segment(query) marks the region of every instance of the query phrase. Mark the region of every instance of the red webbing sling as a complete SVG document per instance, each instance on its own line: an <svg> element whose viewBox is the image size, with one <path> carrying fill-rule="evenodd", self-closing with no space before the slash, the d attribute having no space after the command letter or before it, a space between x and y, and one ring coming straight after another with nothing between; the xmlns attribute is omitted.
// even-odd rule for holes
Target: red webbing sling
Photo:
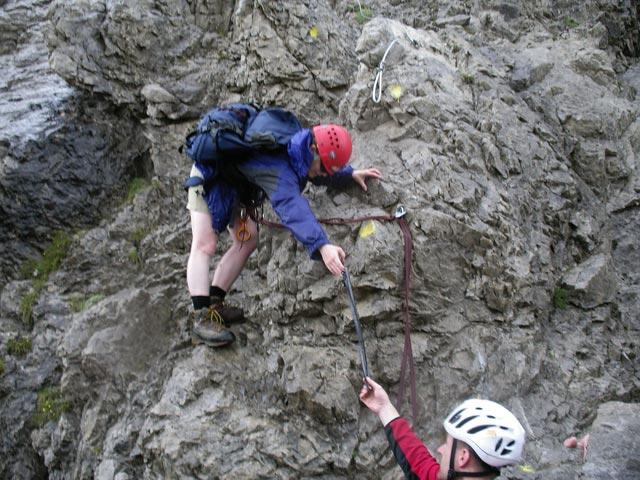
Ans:
<svg viewBox="0 0 640 480"><path fill-rule="evenodd" d="M405 388L405 381L407 366L409 369L409 374L411 393L411 403L413 424L415 424L418 414L418 408L414 364L414 360L410 335L411 327L409 316L409 307L410 283L412 252L412 239L408 224L404 215L398 217L398 222L404 237L404 289L405 293L404 320L405 333L401 367L400 380L397 396L397 409L401 410Z"/></svg>

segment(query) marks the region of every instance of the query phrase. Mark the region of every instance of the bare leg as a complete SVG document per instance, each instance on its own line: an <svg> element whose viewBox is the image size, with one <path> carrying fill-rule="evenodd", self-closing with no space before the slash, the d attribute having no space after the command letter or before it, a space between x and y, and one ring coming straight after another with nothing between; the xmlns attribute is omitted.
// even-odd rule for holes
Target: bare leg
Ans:
<svg viewBox="0 0 640 480"><path fill-rule="evenodd" d="M217 242L217 235L212 227L210 215L200 212L191 210L191 216L192 238L191 248L187 266L187 285L191 296L209 296L209 271L212 257L215 253Z"/></svg>
<svg viewBox="0 0 640 480"><path fill-rule="evenodd" d="M238 214L234 220L233 227L229 227L228 230L234 243L224 255L220 261L214 273L212 285L216 286L228 292L235 281L238 277L252 252L256 249L258 238L257 224L251 218L247 218L246 227L250 233L250 238L242 242L237 238L237 233L241 226L240 218Z"/></svg>

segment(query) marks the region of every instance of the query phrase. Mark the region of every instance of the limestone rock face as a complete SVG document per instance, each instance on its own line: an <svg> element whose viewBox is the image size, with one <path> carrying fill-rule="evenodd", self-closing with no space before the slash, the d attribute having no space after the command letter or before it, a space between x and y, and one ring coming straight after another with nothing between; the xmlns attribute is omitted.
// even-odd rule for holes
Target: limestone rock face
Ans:
<svg viewBox="0 0 640 480"><path fill-rule="evenodd" d="M419 412L414 429L435 452L443 418L454 405L471 396L490 398L510 408L526 427L527 439L522 466L504 469L504 477L519 479L565 479L639 475L633 447L639 398L637 345L640 301L639 215L640 87L638 6L633 2L551 2L375 1L368 3L324 0L261 2L215 0L203 1L4 1L0 17L3 98L0 146L0 268L0 477L69 479L200 478L396 478L399 474L378 419L359 403L360 361L350 304L342 282L313 260L286 230L262 225L259 245L226 300L244 308L248 322L233 328L239 340L230 348L216 350L190 344L190 301L185 279L191 234L183 185L192 164L178 148L201 114L215 103L246 100L293 109L306 126L322 121L346 124L354 141L352 164L357 168L377 166L385 178L339 192L311 186L304 192L318 218L344 218L323 225L331 241L345 249L372 374L396 399L405 340L404 305L408 303ZM68 253L43 282L19 275L24 261L40 255L59 229L72 236ZM591 435L586 464L581 451L561 447L565 437ZM403 207L411 238L406 240L393 213ZM223 235L213 262L218 262L231 242ZM411 403L405 394L400 411L411 419ZM411 246L410 270L404 271L405 247ZM265 220L279 221L268 204L264 207ZM145 188L126 194L135 177Z"/></svg>
<svg viewBox="0 0 640 480"><path fill-rule="evenodd" d="M640 470L636 462L619 454L615 449L617 438L623 437L629 439L632 445L637 444L638 435L640 429L637 403L633 404L621 402L610 402L602 404L598 409L597 416L592 427L589 441L592 446L597 446L588 453L588 463L584 468L584 478L595 479L603 475L608 475L620 478L636 476ZM610 468L605 474L604 466L606 462Z"/></svg>
<svg viewBox="0 0 640 480"><path fill-rule="evenodd" d="M250 2L212 1L193 4L183 1L166 3L151 1L129 2L83 2L64 0L56 2L49 13L50 25L47 37L51 67L72 84L95 93L106 94L115 102L136 110L141 109L153 120L163 124L168 120L193 119L202 114L204 109L235 94L245 99L295 107L309 118L325 114L336 109L341 95L349 87L349 77L356 65L355 53L344 45L353 45L358 31L339 14L347 5L335 10L327 2L299 3L267 2L255 6ZM324 100L316 103L314 95ZM317 34L309 34L314 27Z"/></svg>

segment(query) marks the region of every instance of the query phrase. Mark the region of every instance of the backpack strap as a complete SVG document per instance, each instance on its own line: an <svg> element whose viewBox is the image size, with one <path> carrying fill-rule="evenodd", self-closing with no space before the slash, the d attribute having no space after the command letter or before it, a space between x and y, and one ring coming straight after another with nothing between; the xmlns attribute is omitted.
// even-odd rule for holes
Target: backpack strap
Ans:
<svg viewBox="0 0 640 480"><path fill-rule="evenodd" d="M192 176L187 179L187 180L183 185L184 189L186 190L192 187L197 187L195 186L203 185L205 182L203 178L198 176Z"/></svg>
<svg viewBox="0 0 640 480"><path fill-rule="evenodd" d="M189 177L183 185L183 189L187 190L192 187L196 187L197 186L202 185L204 190L205 194L209 191L211 187L217 183L222 177L217 173L212 177L206 180L199 176L195 176Z"/></svg>
<svg viewBox="0 0 640 480"><path fill-rule="evenodd" d="M228 131L242 137L244 133L242 126L237 122L225 120L214 119L203 126L188 134L187 139L191 136L195 135L199 133L210 133L214 139L215 139L219 131Z"/></svg>

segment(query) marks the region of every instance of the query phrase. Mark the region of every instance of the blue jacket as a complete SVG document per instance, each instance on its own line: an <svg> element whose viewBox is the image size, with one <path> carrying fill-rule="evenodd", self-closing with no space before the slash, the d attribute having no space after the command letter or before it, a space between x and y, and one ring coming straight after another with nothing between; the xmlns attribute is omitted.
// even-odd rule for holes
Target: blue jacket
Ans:
<svg viewBox="0 0 640 480"><path fill-rule="evenodd" d="M272 206L282 223L305 247L310 257L317 260L321 258L318 250L321 246L330 243L302 192L308 180L315 184L341 188L351 183L354 169L348 165L333 175L309 179L307 175L313 159L313 154L310 148L312 137L310 129L303 129L292 137L285 152L254 151L248 159L239 165L240 170L248 180L264 191ZM235 188L223 182L219 182L207 192L206 199L211 213L214 229L220 233L231 221L237 196ZM195 164L207 179L215 173L211 167Z"/></svg>

